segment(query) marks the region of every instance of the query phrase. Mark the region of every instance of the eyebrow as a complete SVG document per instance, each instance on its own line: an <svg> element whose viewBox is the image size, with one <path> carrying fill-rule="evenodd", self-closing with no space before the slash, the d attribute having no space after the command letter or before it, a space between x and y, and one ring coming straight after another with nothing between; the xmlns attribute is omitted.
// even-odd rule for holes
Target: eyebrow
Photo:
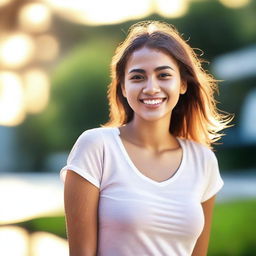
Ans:
<svg viewBox="0 0 256 256"><path fill-rule="evenodd" d="M165 69L170 69L174 71L174 69L172 67L168 66L160 66L158 67L157 67L153 70L155 71L159 71ZM133 70L129 71L129 73L133 73L134 72L139 73L143 73L143 74L147 72L143 69L131 69Z"/></svg>

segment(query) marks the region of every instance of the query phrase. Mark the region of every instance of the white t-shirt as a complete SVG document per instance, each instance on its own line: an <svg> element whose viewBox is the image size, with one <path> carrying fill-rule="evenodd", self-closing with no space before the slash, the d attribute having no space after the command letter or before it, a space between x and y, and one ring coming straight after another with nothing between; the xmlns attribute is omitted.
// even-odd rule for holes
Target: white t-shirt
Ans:
<svg viewBox="0 0 256 256"><path fill-rule="evenodd" d="M204 216L201 204L219 191L223 185L219 172L217 160L213 152L205 146L195 142L178 138L183 151L181 164L175 174L170 178L162 182L155 181L142 174L135 166L131 160L121 140L118 128L95 128L84 132L77 140L70 153L66 165L61 171L61 177L64 182L67 169L73 170L100 189L99 214L98 256L190 256L204 225Z"/></svg>

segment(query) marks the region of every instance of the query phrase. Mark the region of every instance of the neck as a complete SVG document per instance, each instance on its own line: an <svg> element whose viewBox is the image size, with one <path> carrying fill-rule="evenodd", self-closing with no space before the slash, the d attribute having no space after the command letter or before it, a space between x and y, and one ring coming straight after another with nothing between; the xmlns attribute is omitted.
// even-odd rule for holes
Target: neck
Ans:
<svg viewBox="0 0 256 256"><path fill-rule="evenodd" d="M169 133L170 120L161 120L152 122L143 120L135 118L124 127L125 139L133 143L146 148L151 149L155 151L160 151L167 147L178 147L179 145L176 139Z"/></svg>

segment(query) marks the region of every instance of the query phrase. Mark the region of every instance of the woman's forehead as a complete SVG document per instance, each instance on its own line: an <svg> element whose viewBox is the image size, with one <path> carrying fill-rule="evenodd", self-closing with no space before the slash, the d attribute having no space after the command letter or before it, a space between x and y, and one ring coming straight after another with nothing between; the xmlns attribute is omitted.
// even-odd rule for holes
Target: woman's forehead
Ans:
<svg viewBox="0 0 256 256"><path fill-rule="evenodd" d="M161 50L154 48L142 47L142 48L135 50L130 56L127 61L126 66L126 72L130 69L135 67L140 68L148 66L166 66L170 65L175 68L179 68L177 62L172 56Z"/></svg>

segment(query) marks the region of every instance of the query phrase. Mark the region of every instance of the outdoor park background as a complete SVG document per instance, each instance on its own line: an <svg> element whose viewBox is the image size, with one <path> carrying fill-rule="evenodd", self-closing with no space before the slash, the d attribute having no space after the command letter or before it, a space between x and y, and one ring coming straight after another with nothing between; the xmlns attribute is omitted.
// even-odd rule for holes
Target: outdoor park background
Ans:
<svg viewBox="0 0 256 256"><path fill-rule="evenodd" d="M175 25L189 43L208 62L203 65L220 81L219 86L218 104L219 108L235 115L233 122L234 126L225 131L226 135L215 149L219 162L220 170L226 185L218 198L215 210L209 252L208 256L256 256L256 127L256 0L107 0L82 1L76 0L63 1L53 0L36 1L16 0L0 0L0 239L0 256L14 256L68 255L62 197L63 187L58 176L59 171L65 163L67 155L76 139L84 130L104 124L108 118L108 106L106 96L107 86L110 81L109 76L111 58L118 43L123 40L130 25L138 21L147 19L162 20Z"/></svg>

